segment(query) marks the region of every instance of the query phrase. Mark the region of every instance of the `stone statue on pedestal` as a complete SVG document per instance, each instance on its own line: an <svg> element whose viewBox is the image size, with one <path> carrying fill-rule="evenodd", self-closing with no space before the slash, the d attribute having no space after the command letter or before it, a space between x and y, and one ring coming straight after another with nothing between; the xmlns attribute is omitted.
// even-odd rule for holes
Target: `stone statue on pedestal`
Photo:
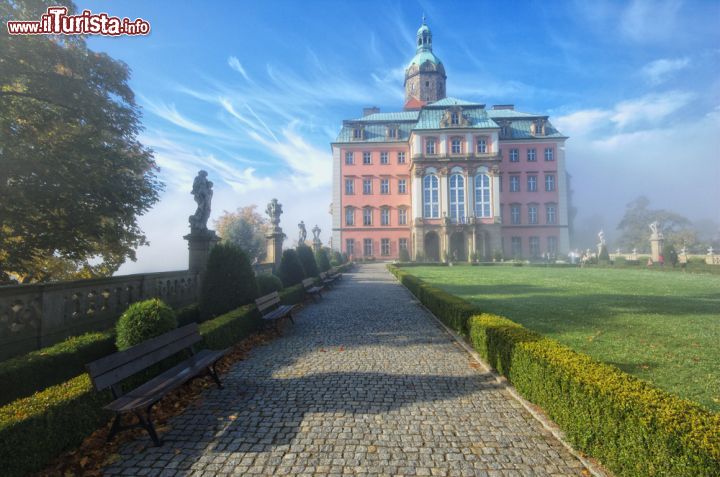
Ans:
<svg viewBox="0 0 720 477"><path fill-rule="evenodd" d="M648 225L652 232L650 237L651 249L651 258L652 262L662 262L661 258L664 241L664 238L661 229L660 223L658 221L654 221Z"/></svg>
<svg viewBox="0 0 720 477"><path fill-rule="evenodd" d="M192 193L197 204L197 208L195 213L189 217L191 233L208 232L207 223L211 210L211 204L213 193L213 183L207 179L208 172L200 170L193 182Z"/></svg>
<svg viewBox="0 0 720 477"><path fill-rule="evenodd" d="M268 205L265 212L269 217L271 223L273 227L273 231L279 230L280 216L283 213L282 206L275 197L274 197Z"/></svg>
<svg viewBox="0 0 720 477"><path fill-rule="evenodd" d="M320 236L321 230L316 224L312 230L313 236L313 243L312 241L313 249L316 251L320 250L322 243L320 239Z"/></svg>
<svg viewBox="0 0 720 477"><path fill-rule="evenodd" d="M304 221L301 221L298 225L299 233L298 244L300 245L304 244L307 237L307 233Z"/></svg>

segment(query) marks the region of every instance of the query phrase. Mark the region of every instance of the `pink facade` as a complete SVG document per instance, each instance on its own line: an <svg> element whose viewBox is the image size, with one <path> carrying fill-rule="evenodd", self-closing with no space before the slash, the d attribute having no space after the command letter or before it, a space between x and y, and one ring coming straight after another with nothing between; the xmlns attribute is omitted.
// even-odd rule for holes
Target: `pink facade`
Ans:
<svg viewBox="0 0 720 477"><path fill-rule="evenodd" d="M355 258L397 259L403 247L414 260L487 260L500 253L506 258L535 258L565 255L569 250L564 145L567 138L554 128L546 116L515 111L513 106L505 105L486 109L485 105L444 97L445 69L432 51L432 33L425 24L418 31L418 49L406 72L406 99L404 112L381 113L378 108L368 108L360 118L344 121L342 130L333 145L333 247Z"/></svg>

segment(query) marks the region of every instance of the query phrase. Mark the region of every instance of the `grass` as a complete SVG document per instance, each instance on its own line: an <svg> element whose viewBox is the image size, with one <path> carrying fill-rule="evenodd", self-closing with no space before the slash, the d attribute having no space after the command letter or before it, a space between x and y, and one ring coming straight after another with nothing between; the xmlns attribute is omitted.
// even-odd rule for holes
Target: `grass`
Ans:
<svg viewBox="0 0 720 477"><path fill-rule="evenodd" d="M484 311L503 315L533 330L553 338L570 347L652 383L661 388L701 404L715 412L720 411L720 276L711 275L654 273L648 270L511 267L438 267L420 266L406 270L430 283L476 304Z"/></svg>

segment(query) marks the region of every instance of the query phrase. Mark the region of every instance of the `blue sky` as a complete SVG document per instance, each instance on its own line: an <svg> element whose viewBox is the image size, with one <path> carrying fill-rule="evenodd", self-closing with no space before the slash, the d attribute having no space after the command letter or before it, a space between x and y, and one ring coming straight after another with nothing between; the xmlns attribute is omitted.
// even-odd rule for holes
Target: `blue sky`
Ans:
<svg viewBox="0 0 720 477"><path fill-rule="evenodd" d="M580 228L604 227L610 238L626 203L642 193L650 196L653 206L672 209L695 219L720 217L720 1L595 2L325 1L200 2L84 1L78 7L150 21L153 31L148 37L92 38L89 45L127 63L133 70L131 84L144 111L142 140L154 149L167 188L160 203L140 221L152 244L139 251L139 262L124 265L121 273L185 267L187 216L195 210L189 188L197 169L206 168L216 185L213 215L255 202L262 208L274 196L285 205L282 226L293 240L300 220L321 226L325 243L330 235L330 145L344 119L358 117L363 106L375 105L386 111L402 109L404 68L414 53L414 36L424 11L434 35L434 50L446 66L448 95L489 104L513 103L521 111L549 114L553 123L569 136L567 152Z"/></svg>

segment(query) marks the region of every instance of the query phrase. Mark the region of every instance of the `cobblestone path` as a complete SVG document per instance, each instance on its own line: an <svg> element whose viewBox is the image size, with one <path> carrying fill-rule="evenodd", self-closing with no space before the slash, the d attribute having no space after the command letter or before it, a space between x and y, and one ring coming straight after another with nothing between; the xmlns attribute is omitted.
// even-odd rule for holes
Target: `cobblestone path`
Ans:
<svg viewBox="0 0 720 477"><path fill-rule="evenodd" d="M582 475L583 465L492 378L476 368L467 353L456 344L400 284L379 264L361 266L326 294L322 302L308 305L296 315L296 326L286 325L283 336L254 350L247 360L237 363L224 380L225 390L207 390L201 404L172 419L162 448L148 447L138 452L138 441L123 446L120 459L105 470L106 475L361 475L462 475L493 476Z"/></svg>

